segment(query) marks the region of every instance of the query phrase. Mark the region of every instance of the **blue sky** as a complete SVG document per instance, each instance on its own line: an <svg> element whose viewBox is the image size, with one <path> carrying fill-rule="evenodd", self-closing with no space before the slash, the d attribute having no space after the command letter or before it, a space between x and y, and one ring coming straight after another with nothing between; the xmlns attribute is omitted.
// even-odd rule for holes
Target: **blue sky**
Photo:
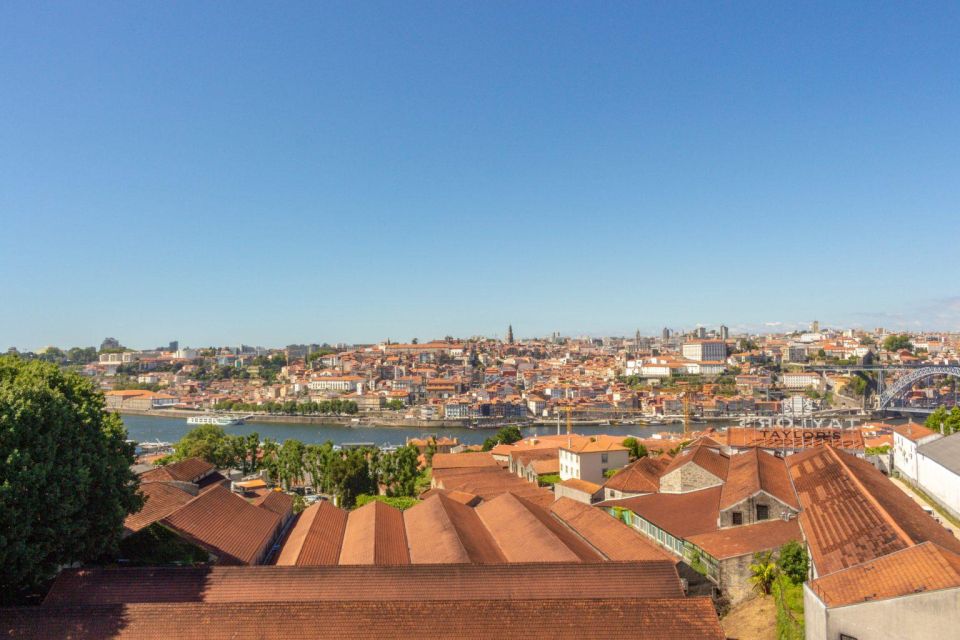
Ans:
<svg viewBox="0 0 960 640"><path fill-rule="evenodd" d="M511 321L518 335L627 333L720 324L760 331L806 323L960 329L958 226L960 191L960 6L955 3L466 3L39 3L0 3L0 342L25 348L95 344L109 334L132 346L149 347L175 339L190 345L378 340L502 334Z"/></svg>

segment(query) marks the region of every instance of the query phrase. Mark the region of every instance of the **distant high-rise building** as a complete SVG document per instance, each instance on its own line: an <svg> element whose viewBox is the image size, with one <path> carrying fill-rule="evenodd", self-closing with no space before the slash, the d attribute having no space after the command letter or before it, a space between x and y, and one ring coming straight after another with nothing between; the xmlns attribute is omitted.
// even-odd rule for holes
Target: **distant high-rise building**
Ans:
<svg viewBox="0 0 960 640"><path fill-rule="evenodd" d="M814 333L819 333L820 329L819 321L815 320L811 323L810 327L810 331Z"/></svg>
<svg viewBox="0 0 960 640"><path fill-rule="evenodd" d="M662 331L662 340L666 341L670 339L670 335L671 333L669 328L664 327Z"/></svg>
<svg viewBox="0 0 960 640"><path fill-rule="evenodd" d="M513 344L514 342L514 337L512 328L512 324L508 326L507 339L507 343L509 344Z"/></svg>
<svg viewBox="0 0 960 640"><path fill-rule="evenodd" d="M702 326L698 327L697 327L695 335L696 334L697 339L705 339L707 334L706 328Z"/></svg>
<svg viewBox="0 0 960 640"><path fill-rule="evenodd" d="M169 342L168 351L173 352L179 350L179 341L175 340Z"/></svg>
<svg viewBox="0 0 960 640"><path fill-rule="evenodd" d="M722 324L719 328L719 338L722 340L727 340L729 337L729 328Z"/></svg>

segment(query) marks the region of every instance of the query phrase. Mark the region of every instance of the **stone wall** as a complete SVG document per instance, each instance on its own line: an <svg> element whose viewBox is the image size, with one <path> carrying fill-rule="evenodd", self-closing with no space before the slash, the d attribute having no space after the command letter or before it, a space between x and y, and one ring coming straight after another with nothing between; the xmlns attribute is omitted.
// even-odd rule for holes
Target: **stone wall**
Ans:
<svg viewBox="0 0 960 640"><path fill-rule="evenodd" d="M720 528L735 526L733 522L733 513L739 511L743 516L742 525L753 524L759 522L756 517L756 506L761 505L767 505L769 516L767 520L782 518L784 514L794 514L798 512L791 508L769 494L762 491L757 494L746 499L720 512Z"/></svg>
<svg viewBox="0 0 960 640"><path fill-rule="evenodd" d="M722 484L722 480L693 462L689 462L660 478L660 491L666 493L680 493L689 492L716 486Z"/></svg>

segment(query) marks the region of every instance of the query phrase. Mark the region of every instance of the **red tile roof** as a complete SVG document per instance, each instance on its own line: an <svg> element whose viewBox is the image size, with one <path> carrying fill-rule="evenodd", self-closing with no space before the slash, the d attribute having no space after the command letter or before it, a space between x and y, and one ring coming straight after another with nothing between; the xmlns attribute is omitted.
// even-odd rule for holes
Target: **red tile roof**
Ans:
<svg viewBox="0 0 960 640"><path fill-rule="evenodd" d="M791 541L803 541L798 521L794 518L788 521L778 519L749 525L727 528L692 536L687 540L719 560L747 555L762 551L776 549Z"/></svg>
<svg viewBox="0 0 960 640"><path fill-rule="evenodd" d="M818 573L824 575L872 560L924 541L933 541L955 552L960 552L960 542L925 513L918 505L867 462L829 447L822 447L787 457L788 467L803 509L799 519Z"/></svg>
<svg viewBox="0 0 960 640"><path fill-rule="evenodd" d="M472 467L481 467L500 468L500 465L489 452L473 452L469 453L435 453L432 460L432 466L433 470Z"/></svg>
<svg viewBox="0 0 960 640"><path fill-rule="evenodd" d="M323 500L312 505L299 514L282 545L276 564L286 566L294 565L301 566L337 565L348 516L347 512Z"/></svg>
<svg viewBox="0 0 960 640"><path fill-rule="evenodd" d="M412 601L208 604L184 603L71 608L33 607L0 610L1 626L9 638L57 639L78 638L157 640L232 640L253 635L260 640L310 640L325 639L337 640L399 638L485 640L492 637L521 636L530 640L595 639L722 640L725 636L709 598L626 599L625 598L568 600L487 600L470 602L468 607L452 601Z"/></svg>
<svg viewBox="0 0 960 640"><path fill-rule="evenodd" d="M903 437L915 442L926 437L937 434L937 432L917 423L910 422L905 424L893 425L892 430Z"/></svg>
<svg viewBox="0 0 960 640"><path fill-rule="evenodd" d="M692 463L707 471L721 480L726 480L729 464L729 457L717 448L706 444L697 444L681 451L661 473L661 477L687 464Z"/></svg>
<svg viewBox="0 0 960 640"><path fill-rule="evenodd" d="M141 483L170 481L195 482L216 470L215 465L199 458L187 458L187 459L156 468L146 472L140 476Z"/></svg>
<svg viewBox="0 0 960 640"><path fill-rule="evenodd" d="M726 509L762 491L774 497L790 507L799 510L799 504L792 486L784 459L776 457L757 448L752 448L743 453L731 456L727 479L721 496L720 509Z"/></svg>
<svg viewBox="0 0 960 640"><path fill-rule="evenodd" d="M676 537L684 538L718 529L719 503L722 487L717 486L706 489L680 494L650 494L617 500L604 501L597 506L616 506L628 509Z"/></svg>
<svg viewBox="0 0 960 640"><path fill-rule="evenodd" d="M640 533L600 509L566 498L560 498L551 506L551 512L608 559L614 561L667 561L673 567L676 559Z"/></svg>
<svg viewBox="0 0 960 640"><path fill-rule="evenodd" d="M401 511L380 501L374 501L350 512L348 517L339 559L340 565L366 564L389 565L404 565L410 563L406 534Z"/></svg>
<svg viewBox="0 0 960 640"><path fill-rule="evenodd" d="M475 509L442 493L438 493L406 511L403 515L410 549L410 559L412 563L481 563L485 564L502 563L507 561L490 532L485 527Z"/></svg>
<svg viewBox="0 0 960 640"><path fill-rule="evenodd" d="M128 515L124 522L124 527L127 532L134 533L143 529L172 513L194 498L194 495L172 484L161 482L151 482L140 485L140 490L145 499L144 507L137 513Z"/></svg>
<svg viewBox="0 0 960 640"><path fill-rule="evenodd" d="M280 525L280 516L268 510L256 507L221 486L217 486L196 497L179 509L161 520L162 524L217 556L220 562L251 564L259 562Z"/></svg>
<svg viewBox="0 0 960 640"><path fill-rule="evenodd" d="M612 489L625 493L654 493L659 491L659 477L670 464L670 458L645 456L632 463L606 481L604 488Z"/></svg>
<svg viewBox="0 0 960 640"><path fill-rule="evenodd" d="M631 594L638 597L673 597L682 595L680 582L673 563L653 562L471 564L420 564L401 566L225 567L221 566L70 569L60 572L41 607L108 605L131 603L191 602L206 603L321 602L325 601L482 600L540 598L544 600L576 599L588 595L599 599L623 595L623 585L631 584Z"/></svg>
<svg viewBox="0 0 960 640"><path fill-rule="evenodd" d="M836 607L868 601L879 600L950 588L960 589L960 555L946 550L934 543L926 542L820 578L809 583L811 590L829 607Z"/></svg>

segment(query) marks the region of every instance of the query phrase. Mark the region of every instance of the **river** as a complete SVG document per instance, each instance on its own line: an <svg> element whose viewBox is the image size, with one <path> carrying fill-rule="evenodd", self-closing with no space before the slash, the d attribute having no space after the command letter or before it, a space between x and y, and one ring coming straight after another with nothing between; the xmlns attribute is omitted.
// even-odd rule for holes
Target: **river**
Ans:
<svg viewBox="0 0 960 640"><path fill-rule="evenodd" d="M281 442L291 438L307 443L322 443L329 440L336 444L356 442L371 443L378 445L403 445L408 438L429 436L432 432L439 436L455 437L464 444L479 444L496 431L487 429L445 428L433 430L408 427L385 427L274 423L259 423L251 421L241 425L226 427L228 433L245 435L256 431L262 439L268 437ZM177 419L138 415L123 415L123 419L128 431L128 437L139 442L177 442L190 428L185 418ZM574 426L575 433L590 435L603 434L645 437L664 431L682 431L682 424L647 427L635 425ZM523 436L556 434L556 427L522 427ZM705 428L706 424L697 424L697 430Z"/></svg>

